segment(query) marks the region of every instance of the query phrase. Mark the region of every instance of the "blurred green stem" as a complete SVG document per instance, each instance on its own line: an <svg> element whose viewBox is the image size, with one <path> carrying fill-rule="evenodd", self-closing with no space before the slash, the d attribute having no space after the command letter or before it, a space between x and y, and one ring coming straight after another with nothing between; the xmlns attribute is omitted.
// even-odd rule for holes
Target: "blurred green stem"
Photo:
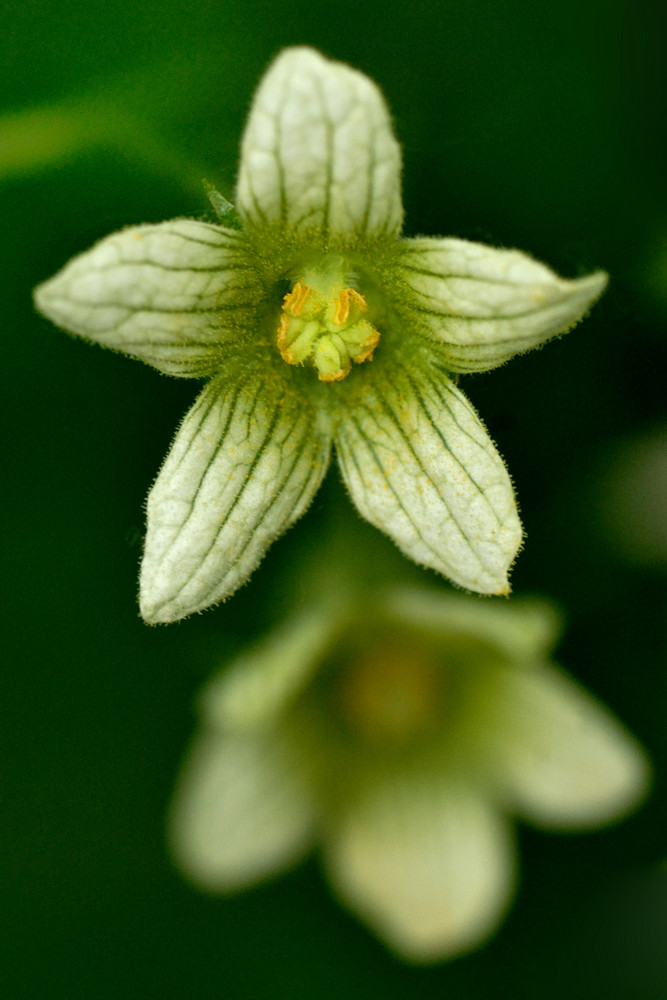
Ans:
<svg viewBox="0 0 667 1000"><path fill-rule="evenodd" d="M171 144L162 139L145 121L139 121L122 107L117 107L108 99L93 99L86 98L65 101L9 114L0 120L0 178L6 179L61 166L94 149L120 154L126 159L144 166L152 173L180 183L186 191L201 194L203 177L214 172L209 165L194 163Z"/></svg>

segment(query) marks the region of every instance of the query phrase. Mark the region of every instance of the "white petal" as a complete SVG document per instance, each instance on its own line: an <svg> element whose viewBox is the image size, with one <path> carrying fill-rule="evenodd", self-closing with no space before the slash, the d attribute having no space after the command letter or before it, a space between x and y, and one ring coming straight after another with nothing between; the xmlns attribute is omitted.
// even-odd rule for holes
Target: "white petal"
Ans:
<svg viewBox="0 0 667 1000"><path fill-rule="evenodd" d="M438 961L478 946L496 927L514 893L515 865L511 839L501 818L474 790L451 783L442 777L422 778L418 773L374 787L335 824L328 839L326 859L328 873L343 902L367 921L380 937L403 957L415 962Z"/></svg>
<svg viewBox="0 0 667 1000"><path fill-rule="evenodd" d="M252 227L278 226L295 233L336 234L349 237L399 234L402 220L400 185L400 150L392 131L390 116L380 91L366 76L342 64L329 61L310 48L292 48L277 57L259 84L243 137L237 191L237 208L245 224Z"/></svg>
<svg viewBox="0 0 667 1000"><path fill-rule="evenodd" d="M559 617L552 605L536 599L515 598L510 602L503 600L482 602L469 597L430 587L411 586L393 587L382 594L382 609L396 624L427 631L442 641L454 637L473 638L475 643L480 642L492 645L512 661L528 660L532 662L550 652L560 631Z"/></svg>
<svg viewBox="0 0 667 1000"><path fill-rule="evenodd" d="M169 827L173 853L179 866L192 881L212 891L233 892L286 869L299 860L310 846L313 838L314 819L307 782L286 746L274 739L222 735L207 733L193 743L178 783L171 811Z"/></svg>
<svg viewBox="0 0 667 1000"><path fill-rule="evenodd" d="M635 806L647 791L649 773L648 763L640 747L608 710L565 675L550 667L502 672L492 699L493 708L483 728L497 782L518 812L539 826L564 829L595 826L616 820Z"/></svg>
<svg viewBox="0 0 667 1000"><path fill-rule="evenodd" d="M386 532L409 558L439 571L459 585L483 593L507 593L507 572L520 544L521 530L510 479L501 459L471 405L452 383L442 376L424 371L410 375L397 369L378 378L356 402L336 433L337 452L345 480L361 514L377 527Z"/></svg>
<svg viewBox="0 0 667 1000"><path fill-rule="evenodd" d="M231 388L221 378L209 384L186 416L147 501L147 533L140 585L142 614L148 622L171 622L222 600L244 583L259 563L269 545L303 514L320 484L327 467L330 447L328 438L317 430L315 417L309 405L301 399L282 398L279 387L269 381L253 381L246 372Z"/></svg>
<svg viewBox="0 0 667 1000"><path fill-rule="evenodd" d="M290 618L283 626L273 630L263 641L247 651L221 672L205 689L203 699L207 719L213 724L223 728L248 729L270 723L277 717L304 687L325 656L345 620L334 602L323 607L314 607Z"/></svg>
<svg viewBox="0 0 667 1000"><path fill-rule="evenodd" d="M461 372L492 369L517 354L529 350L570 329L584 316L606 287L607 277L604 272L596 272L581 279L569 280L561 278L550 269L518 251L501 249L457 239L424 239L406 240L402 245L396 273L400 289L398 306L411 321L445 345L450 369Z"/></svg>
<svg viewBox="0 0 667 1000"><path fill-rule="evenodd" d="M207 375L220 367L220 347L232 337L244 334L261 294L241 233L193 220L177 219L166 223L128 228L101 241L89 251L73 259L53 278L35 291L36 306L56 324L87 339L142 360L167 373L186 377Z"/></svg>

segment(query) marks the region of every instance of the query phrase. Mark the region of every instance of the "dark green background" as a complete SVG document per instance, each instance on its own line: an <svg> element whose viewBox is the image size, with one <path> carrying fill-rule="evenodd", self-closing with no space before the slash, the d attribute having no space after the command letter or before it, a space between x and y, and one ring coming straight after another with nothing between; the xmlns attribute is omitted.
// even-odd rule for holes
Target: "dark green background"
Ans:
<svg viewBox="0 0 667 1000"><path fill-rule="evenodd" d="M9 998L159 998L163 1000L408 997L461 999L667 997L667 880L657 867L667 854L664 775L666 771L665 551L646 565L616 544L604 514L613 449L665 421L667 221L663 148L666 106L658 12L644 0L537 3L532 0L359 3L149 0L140 4L26 1L0 7L0 99L7 114L63 100L80 145L76 154L57 156L29 127L22 160L0 145L2 335L3 613L6 619L2 706L0 893L0 990ZM170 628L147 628L138 618L135 596L144 496L196 386L70 339L33 314L30 289L99 237L123 225L207 212L200 176L231 194L241 127L258 77L280 46L306 42L369 73L386 92L404 148L407 233L451 234L526 249L569 276L602 266L613 276L605 298L577 332L494 373L463 380L508 462L519 494L528 540L513 577L515 590L554 597L568 620L559 660L614 708L648 747L658 770L654 794L637 816L609 831L578 837L550 837L522 829L522 885L516 907L493 943L471 956L426 971L402 966L331 901L314 862L285 879L228 902L199 896L170 869L163 846L163 818L175 772L193 724L192 696L211 668L285 612L286 570L322 544L324 519L334 504L347 504L335 472L303 521L276 545L252 582L224 607ZM622 519L639 517L621 466L611 477ZM86 141L89 102L100 127L95 141ZM127 129L112 125L111 109L128 117Z"/></svg>

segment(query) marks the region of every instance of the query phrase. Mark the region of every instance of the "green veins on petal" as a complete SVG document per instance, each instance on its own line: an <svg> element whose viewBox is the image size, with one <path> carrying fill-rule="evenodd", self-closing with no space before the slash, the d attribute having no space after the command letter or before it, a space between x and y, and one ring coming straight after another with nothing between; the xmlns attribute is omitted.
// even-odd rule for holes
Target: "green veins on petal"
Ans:
<svg viewBox="0 0 667 1000"><path fill-rule="evenodd" d="M208 384L185 418L148 499L148 527L141 579L142 616L151 623L172 621L217 602L239 587L259 563L269 544L303 513L323 479L329 460L330 444L325 432L313 431L316 418L309 406L285 395L267 379L256 378L251 385L241 374L231 386L220 378Z"/></svg>
<svg viewBox="0 0 667 1000"><path fill-rule="evenodd" d="M261 80L243 133L235 203L243 230L187 219L125 229L104 239L35 291L36 307L71 333L146 362L169 375L210 379L181 426L148 499L146 540L140 587L141 612L148 622L172 622L227 598L250 577L269 545L306 510L326 471L332 440L352 499L363 517L390 536L408 557L443 574L462 587L483 593L508 593L508 573L520 545L521 533L510 476L480 420L449 375L488 369L573 327L603 291L607 277L600 272L575 280L564 279L524 254L451 238L401 239L401 154L382 93L365 75L301 46L281 52ZM213 205L227 218L229 206L214 194Z"/></svg>

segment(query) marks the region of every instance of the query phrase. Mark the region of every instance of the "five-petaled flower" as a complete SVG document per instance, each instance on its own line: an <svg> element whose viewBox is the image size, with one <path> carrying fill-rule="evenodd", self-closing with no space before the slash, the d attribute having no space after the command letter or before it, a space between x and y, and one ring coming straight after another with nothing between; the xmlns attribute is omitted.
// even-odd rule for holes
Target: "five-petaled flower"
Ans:
<svg viewBox="0 0 667 1000"><path fill-rule="evenodd" d="M178 376L210 379L180 428L147 502L147 531L140 587L141 612L148 622L170 622L220 601L246 581L273 540L303 514L323 479L333 443L349 493L363 517L388 534L408 557L479 593L507 593L507 573L521 542L521 529L508 472L478 417L451 377L461 373L488 370L574 326L604 289L606 278L602 272L568 281L521 253L454 239L401 239L400 153L382 95L368 78L305 47L281 53L260 82L244 133L235 202L243 230L187 219L129 228L111 236L69 264L35 293L38 308L61 327Z"/></svg>
<svg viewBox="0 0 667 1000"><path fill-rule="evenodd" d="M611 822L633 807L647 790L648 765L640 748L608 711L548 661L555 634L555 617L548 606L526 601L483 603L470 597L422 588L376 588L348 607L319 604L294 616L211 681L202 698L202 723L188 755L174 799L170 828L174 855L181 869L200 888L232 894L289 868L315 847L321 849L326 873L336 894L400 955L418 963L450 957L478 945L494 931L511 900L516 882L516 859L510 819L513 815L541 828L559 830L587 829Z"/></svg>

